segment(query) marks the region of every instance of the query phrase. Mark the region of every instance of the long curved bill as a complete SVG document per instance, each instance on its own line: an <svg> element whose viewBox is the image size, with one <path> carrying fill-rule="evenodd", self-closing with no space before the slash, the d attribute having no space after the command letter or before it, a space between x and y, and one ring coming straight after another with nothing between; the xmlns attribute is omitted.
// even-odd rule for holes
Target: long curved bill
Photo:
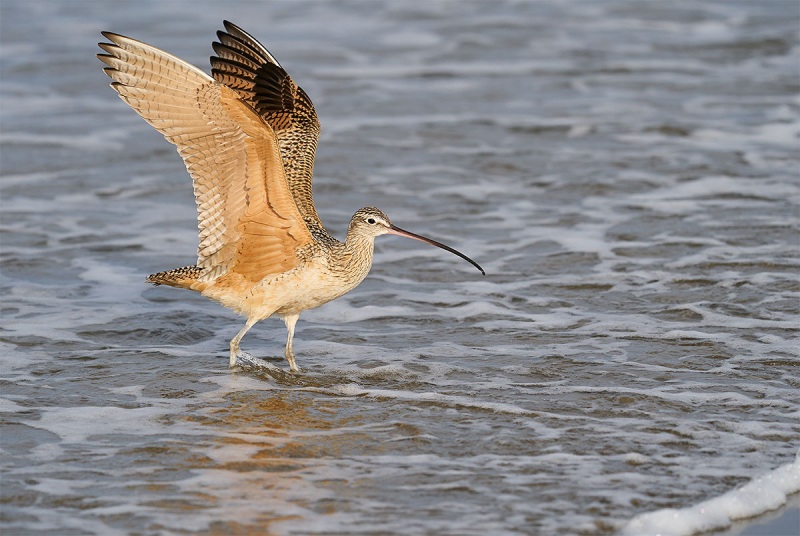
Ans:
<svg viewBox="0 0 800 536"><path fill-rule="evenodd" d="M431 239L402 229L393 225L390 225L388 233L417 240L440 248L450 252L460 257L473 265L485 276L485 271L475 261L458 251L446 245Z"/></svg>

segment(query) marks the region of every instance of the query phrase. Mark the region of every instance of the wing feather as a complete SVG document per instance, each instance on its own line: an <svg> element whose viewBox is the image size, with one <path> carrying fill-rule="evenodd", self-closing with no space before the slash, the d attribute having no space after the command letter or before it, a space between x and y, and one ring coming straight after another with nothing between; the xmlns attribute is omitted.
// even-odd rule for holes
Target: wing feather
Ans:
<svg viewBox="0 0 800 536"><path fill-rule="evenodd" d="M103 32L110 43L99 44L106 53L97 55L107 66L104 70L113 80L112 86L122 99L177 148L192 178L198 209L199 244L197 265L204 269L202 279L211 280L225 273L234 272L253 282L289 270L298 264L297 250L311 243L313 239L291 194L275 132L237 93L186 62L150 45L117 34Z"/></svg>
<svg viewBox="0 0 800 536"><path fill-rule="evenodd" d="M299 211L312 234L319 239L329 239L317 213L312 198L312 179L315 154L320 132L320 125L312 102L305 92L296 84L271 53L255 39L236 25L225 20L225 31L216 32L219 40L213 44L216 55L211 58L212 76L221 83L233 89L275 131L289 187Z"/></svg>

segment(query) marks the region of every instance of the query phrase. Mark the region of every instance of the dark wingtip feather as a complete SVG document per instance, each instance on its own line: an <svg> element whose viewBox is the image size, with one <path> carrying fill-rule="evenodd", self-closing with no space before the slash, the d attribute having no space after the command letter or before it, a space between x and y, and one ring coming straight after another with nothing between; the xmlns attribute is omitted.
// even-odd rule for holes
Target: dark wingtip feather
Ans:
<svg viewBox="0 0 800 536"><path fill-rule="evenodd" d="M114 32L106 31L100 31L101 35L107 39L113 42L121 38L123 39L127 39L126 37L120 34Z"/></svg>
<svg viewBox="0 0 800 536"><path fill-rule="evenodd" d="M119 49L119 46L115 44L111 43L103 42L101 42L97 45L106 52L112 55L114 50Z"/></svg>

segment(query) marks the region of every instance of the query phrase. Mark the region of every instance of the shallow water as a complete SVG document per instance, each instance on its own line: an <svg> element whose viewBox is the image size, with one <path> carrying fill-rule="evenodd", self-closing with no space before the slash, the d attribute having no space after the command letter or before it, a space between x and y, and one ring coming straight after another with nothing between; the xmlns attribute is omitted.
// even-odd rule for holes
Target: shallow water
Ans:
<svg viewBox="0 0 800 536"><path fill-rule="evenodd" d="M2 529L4 534L472 534L612 534L639 513L697 505L793 461L800 446L798 220L798 7L796 2L446 2L118 3L7 1L0 3L2 141ZM264 320L243 339L242 349L266 360L270 368L229 373L227 344L244 321L197 295L143 284L146 274L192 263L196 244L194 204L187 174L173 148L114 96L95 56L100 30L112 30L152 43L206 69L215 32L227 17L263 41L314 100L324 128L317 158L315 196L322 218L340 239L352 212L364 205L380 205L397 225L447 242L483 264L487 277L445 252L397 238L378 239L373 272L355 292L301 317L294 343L303 375L289 375L282 355L285 332L280 320Z"/></svg>

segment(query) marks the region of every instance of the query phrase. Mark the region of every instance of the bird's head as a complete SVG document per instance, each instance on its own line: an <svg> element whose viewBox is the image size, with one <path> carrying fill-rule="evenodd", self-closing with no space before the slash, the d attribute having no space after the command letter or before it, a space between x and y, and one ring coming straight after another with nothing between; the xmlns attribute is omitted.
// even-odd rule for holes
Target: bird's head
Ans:
<svg viewBox="0 0 800 536"><path fill-rule="evenodd" d="M372 207L365 207L357 211L353 216L349 224L348 236L356 236L370 240L374 240L375 237L385 234L392 234L421 241L448 251L462 258L470 263L485 275L484 270L474 261L460 252L446 245L431 239L402 229L392 224L388 217L379 209Z"/></svg>
<svg viewBox="0 0 800 536"><path fill-rule="evenodd" d="M373 239L377 236L384 234L390 233L393 226L388 217L379 209L372 207L365 207L357 211L350 220L349 231L361 237Z"/></svg>

